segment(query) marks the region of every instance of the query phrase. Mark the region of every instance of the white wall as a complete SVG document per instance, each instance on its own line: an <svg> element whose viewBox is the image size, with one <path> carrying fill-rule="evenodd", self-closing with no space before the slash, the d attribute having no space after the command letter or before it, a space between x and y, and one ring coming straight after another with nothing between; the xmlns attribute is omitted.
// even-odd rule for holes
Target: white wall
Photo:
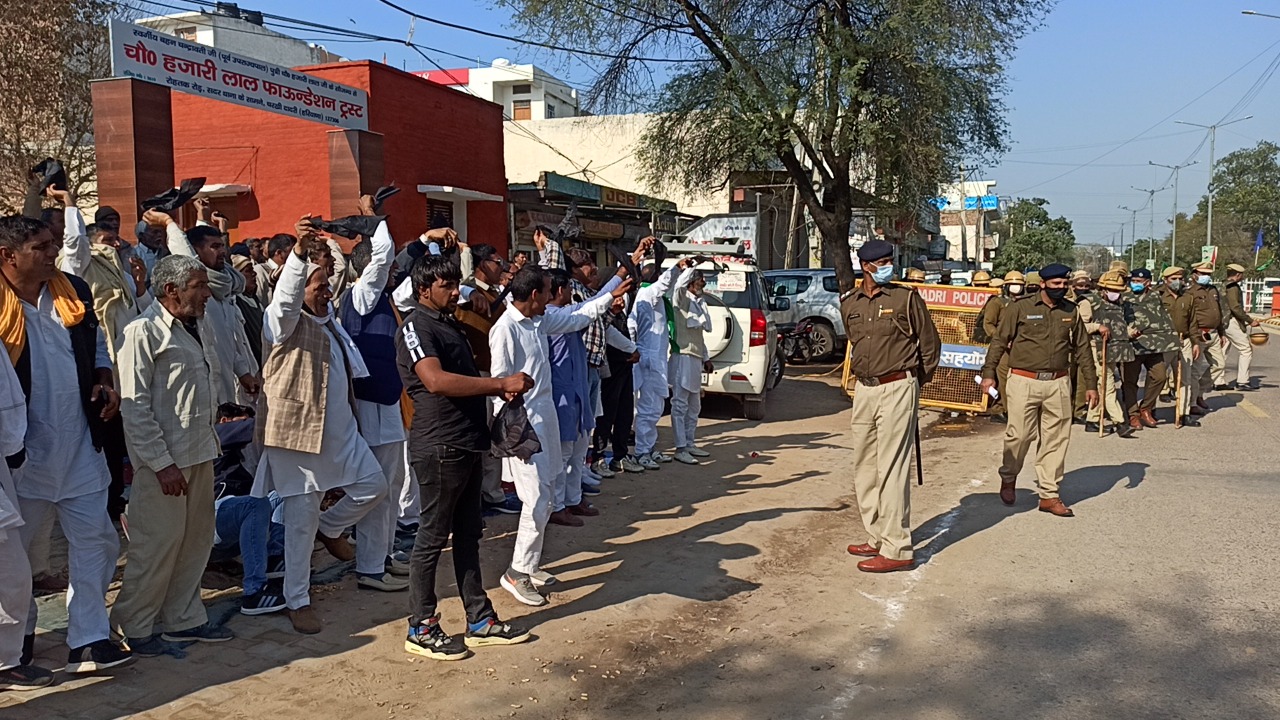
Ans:
<svg viewBox="0 0 1280 720"><path fill-rule="evenodd" d="M168 34L177 35L179 29L196 27L196 42L285 67L294 67L321 64L341 60L340 56L301 40L281 34L241 19L198 13L184 13L141 20L137 23Z"/></svg>

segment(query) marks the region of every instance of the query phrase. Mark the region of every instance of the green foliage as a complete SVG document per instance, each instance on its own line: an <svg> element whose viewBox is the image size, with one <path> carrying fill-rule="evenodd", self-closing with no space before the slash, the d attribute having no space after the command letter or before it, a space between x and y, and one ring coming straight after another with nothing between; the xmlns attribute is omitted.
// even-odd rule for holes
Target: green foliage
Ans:
<svg viewBox="0 0 1280 720"><path fill-rule="evenodd" d="M518 22L529 34L551 42L612 54L587 100L595 112L646 110L657 113L636 150L652 192L674 182L697 194L724 185L733 171L786 170L822 236L826 260L834 265L844 288L854 279L846 240L854 205L861 192L874 194L890 218L911 214L955 173L963 158L991 156L1004 148L1006 132L1004 117L1005 66L1019 39L1032 30L1052 0L875 0L871 2L742 0L498 0L516 10ZM657 63L651 58L669 58L677 63Z"/></svg>
<svg viewBox="0 0 1280 720"><path fill-rule="evenodd" d="M1041 198L1028 199L1022 198L1012 205L1005 219L995 224L994 230L999 233L1002 240L994 262L997 275L1013 270L1025 271L1039 268L1054 262L1071 263L1075 260L1075 238L1071 223L1064 217L1051 218L1046 208L1049 203Z"/></svg>

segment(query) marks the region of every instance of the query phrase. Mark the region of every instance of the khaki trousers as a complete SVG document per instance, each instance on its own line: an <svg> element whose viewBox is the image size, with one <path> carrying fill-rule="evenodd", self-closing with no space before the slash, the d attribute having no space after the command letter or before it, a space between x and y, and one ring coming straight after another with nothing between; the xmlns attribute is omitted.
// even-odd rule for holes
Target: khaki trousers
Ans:
<svg viewBox="0 0 1280 720"><path fill-rule="evenodd" d="M1208 376L1208 365L1205 353L1202 348L1199 358L1193 360L1193 340L1184 338L1181 349L1183 400L1178 412L1185 417L1189 412L1192 401L1201 397L1200 388L1200 378ZM1174 390L1176 395L1177 388L1175 383Z"/></svg>
<svg viewBox="0 0 1280 720"><path fill-rule="evenodd" d="M997 383L997 387L999 394L998 399L992 400L988 410L991 415L1002 415L1006 413L1006 407L1004 391L1007 385L1009 371L1008 358L1008 354L1004 353L1001 357L996 369Z"/></svg>
<svg viewBox="0 0 1280 720"><path fill-rule="evenodd" d="M1168 372L1165 353L1139 355L1135 360L1124 363L1122 369L1122 384L1121 401L1124 409L1133 416L1143 410L1152 412L1156 406L1159 394L1166 385ZM1140 372L1145 368L1147 372L1142 399L1138 399L1137 388Z"/></svg>
<svg viewBox="0 0 1280 720"><path fill-rule="evenodd" d="M1124 423L1128 421L1118 398L1116 374L1117 363L1108 363L1105 367L1098 362L1095 366L1095 370L1100 381L1105 377L1105 390L1098 404L1087 410L1086 418L1087 422L1101 422L1104 407L1108 418L1115 423ZM1086 391L1091 388L1085 388Z"/></svg>
<svg viewBox="0 0 1280 720"><path fill-rule="evenodd" d="M153 470L145 467L136 468L127 510L130 539L121 589L111 613L112 624L128 638L141 639L151 636L158 618L164 632L179 632L201 626L208 620L200 595L201 580L212 547L215 524L213 489L214 479L213 462L180 469L188 482L187 494L175 497L164 494Z"/></svg>
<svg viewBox="0 0 1280 720"><path fill-rule="evenodd" d="M1022 469L1032 441L1038 439L1038 452L1036 470L1039 495L1042 499L1056 498L1064 472L1072 419L1072 395L1069 377L1045 381L1028 378L1010 373L1007 393L1008 421L1005 434L1002 463L999 473L1002 483L1014 483Z"/></svg>
<svg viewBox="0 0 1280 720"><path fill-rule="evenodd" d="M1215 386L1226 384L1225 351L1222 345L1222 336L1216 331L1212 331L1205 334L1210 338L1206 342L1206 346L1201 356L1207 360L1208 372L1201 376L1200 388L1202 394L1211 392Z"/></svg>
<svg viewBox="0 0 1280 720"><path fill-rule="evenodd" d="M878 548L883 557L894 560L910 560L913 556L910 528L910 459L915 438L920 387L915 378L908 378L875 386L857 384L851 415L851 442L854 486L862 520L868 534L868 544Z"/></svg>
<svg viewBox="0 0 1280 720"><path fill-rule="evenodd" d="M1231 346L1238 353L1238 364L1236 380L1238 385L1247 385L1250 380L1250 369L1253 352L1247 329L1234 319L1229 322L1225 335Z"/></svg>

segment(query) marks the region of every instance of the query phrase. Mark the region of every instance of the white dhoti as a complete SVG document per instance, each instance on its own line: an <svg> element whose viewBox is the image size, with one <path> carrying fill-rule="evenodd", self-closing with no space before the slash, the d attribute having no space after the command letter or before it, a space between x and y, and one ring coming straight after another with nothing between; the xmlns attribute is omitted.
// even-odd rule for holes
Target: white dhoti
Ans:
<svg viewBox="0 0 1280 720"><path fill-rule="evenodd" d="M665 358L651 360L643 360L635 368L634 383L637 394L635 428L636 441L635 448L638 455L650 454L655 451L658 438L657 424L662 414L669 389L667 383Z"/></svg>
<svg viewBox="0 0 1280 720"><path fill-rule="evenodd" d="M672 406L671 422L675 437L676 448L686 450L695 447L695 433L701 406L701 384L702 362L700 358L685 354L680 354L673 357L671 362Z"/></svg>

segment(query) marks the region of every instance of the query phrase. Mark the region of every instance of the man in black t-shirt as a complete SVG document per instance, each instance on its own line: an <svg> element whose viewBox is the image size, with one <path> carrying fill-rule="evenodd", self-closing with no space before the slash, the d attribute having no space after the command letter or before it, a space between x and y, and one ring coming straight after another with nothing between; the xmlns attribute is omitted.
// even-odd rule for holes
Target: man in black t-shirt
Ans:
<svg viewBox="0 0 1280 720"><path fill-rule="evenodd" d="M470 655L469 647L527 642L530 633L499 621L483 587L478 546L482 531L481 487L483 478L483 458L490 448L489 423L486 396L504 396L509 400L533 387L533 379L524 372L501 378L480 377L470 345L460 323L454 317L459 297L460 269L455 259L429 255L415 260L411 273L418 304L406 317L396 340L398 369L415 409L409 436L410 459L420 487L421 519L410 562L411 617L405 647L408 652L439 660L458 660ZM451 533L456 578L469 625L462 645L440 628L435 583L437 563Z"/></svg>

